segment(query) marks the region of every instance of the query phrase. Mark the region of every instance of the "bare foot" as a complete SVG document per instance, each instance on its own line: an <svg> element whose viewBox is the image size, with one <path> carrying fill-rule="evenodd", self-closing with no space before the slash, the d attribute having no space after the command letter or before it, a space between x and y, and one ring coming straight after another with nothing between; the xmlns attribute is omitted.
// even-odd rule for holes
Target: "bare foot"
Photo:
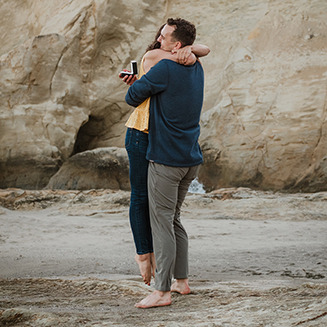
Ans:
<svg viewBox="0 0 327 327"><path fill-rule="evenodd" d="M152 275L154 279L155 277L156 265L154 253L150 253L151 261L151 265Z"/></svg>
<svg viewBox="0 0 327 327"><path fill-rule="evenodd" d="M189 294L191 291L188 283L188 279L178 279L172 284L171 289L172 290L170 291L179 293L183 295Z"/></svg>
<svg viewBox="0 0 327 327"><path fill-rule="evenodd" d="M168 290L168 292L164 292L156 290L149 295L138 303L135 304L135 307L140 308L150 308L154 307L167 306L171 304L171 294Z"/></svg>
<svg viewBox="0 0 327 327"><path fill-rule="evenodd" d="M145 284L150 285L151 279L151 260L150 253L146 253L148 254L138 255L138 253L135 257L135 260L139 266L140 272Z"/></svg>

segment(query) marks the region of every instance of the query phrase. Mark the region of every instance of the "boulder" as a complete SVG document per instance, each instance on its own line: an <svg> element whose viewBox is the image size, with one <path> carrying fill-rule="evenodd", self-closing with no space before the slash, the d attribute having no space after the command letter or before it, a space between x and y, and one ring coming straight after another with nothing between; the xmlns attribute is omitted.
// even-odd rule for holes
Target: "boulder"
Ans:
<svg viewBox="0 0 327 327"><path fill-rule="evenodd" d="M129 168L127 152L121 148L110 147L108 148L99 148L82 152L75 155L66 160L57 173L53 176L51 178L46 188L51 189L85 190L92 189L97 189L130 190L129 177Z"/></svg>

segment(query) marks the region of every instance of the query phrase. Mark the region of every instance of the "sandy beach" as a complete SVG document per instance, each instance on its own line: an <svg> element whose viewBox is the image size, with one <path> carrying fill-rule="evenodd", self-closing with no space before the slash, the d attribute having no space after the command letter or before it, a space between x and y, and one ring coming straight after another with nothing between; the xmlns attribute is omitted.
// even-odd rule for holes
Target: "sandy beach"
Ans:
<svg viewBox="0 0 327 327"><path fill-rule="evenodd" d="M145 310L135 308L134 304L153 290L153 284L149 287L143 284L134 261L134 246L128 220L129 192L102 190L78 191L30 191L15 189L0 190L0 325L7 326L234 326L327 326L327 192L308 194L286 194L240 189L223 189L206 194L189 194L183 207L182 220L188 232L190 241L190 285L193 293L185 296L174 294L172 306Z"/></svg>

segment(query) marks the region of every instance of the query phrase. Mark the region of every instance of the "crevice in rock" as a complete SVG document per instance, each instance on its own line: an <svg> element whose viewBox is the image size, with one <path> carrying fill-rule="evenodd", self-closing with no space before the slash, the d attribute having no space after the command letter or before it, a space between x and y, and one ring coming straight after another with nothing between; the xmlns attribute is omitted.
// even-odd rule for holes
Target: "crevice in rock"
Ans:
<svg viewBox="0 0 327 327"><path fill-rule="evenodd" d="M93 2L82 8L81 9L76 16L72 19L70 23L68 23L65 27L65 34L74 28L75 24L79 21L82 16L83 16L82 20L86 19L85 18L86 13L92 8L94 7L94 2Z"/></svg>
<svg viewBox="0 0 327 327"><path fill-rule="evenodd" d="M60 63L64 55L67 51L69 48L69 46L66 46L62 51L59 57L53 72L51 77L50 79L49 88L50 98L52 94L52 87L53 81L58 69Z"/></svg>
<svg viewBox="0 0 327 327"><path fill-rule="evenodd" d="M98 117L90 115L88 121L80 127L79 131L78 131L73 151L71 155L72 156L78 153L93 149L92 145L91 145L96 138L99 138L104 130L104 121L103 117Z"/></svg>

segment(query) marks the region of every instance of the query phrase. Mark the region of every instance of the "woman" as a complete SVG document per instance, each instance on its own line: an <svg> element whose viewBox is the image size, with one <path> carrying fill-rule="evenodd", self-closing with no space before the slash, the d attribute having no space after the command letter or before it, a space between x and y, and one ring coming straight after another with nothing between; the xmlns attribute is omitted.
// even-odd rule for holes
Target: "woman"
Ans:
<svg viewBox="0 0 327 327"><path fill-rule="evenodd" d="M126 133L125 146L128 153L130 168L131 200L130 201L130 222L137 253L135 259L139 266L140 271L144 281L148 285L150 285L151 277L155 271L155 263L152 242L152 237L149 214L148 201L147 182L148 162L146 159L146 154L148 143L148 126L150 97L139 106L132 113L126 124L128 128ZM198 57L205 56L210 52L209 48L203 45L199 45L187 46L179 50L174 50L171 52L160 49L164 37L160 34L165 24L160 27L160 28L152 44L149 45L141 61L140 74L139 78L146 73L157 63L163 59L169 59L185 65L190 65L194 64ZM138 78L130 76L124 76L122 80L130 86Z"/></svg>

